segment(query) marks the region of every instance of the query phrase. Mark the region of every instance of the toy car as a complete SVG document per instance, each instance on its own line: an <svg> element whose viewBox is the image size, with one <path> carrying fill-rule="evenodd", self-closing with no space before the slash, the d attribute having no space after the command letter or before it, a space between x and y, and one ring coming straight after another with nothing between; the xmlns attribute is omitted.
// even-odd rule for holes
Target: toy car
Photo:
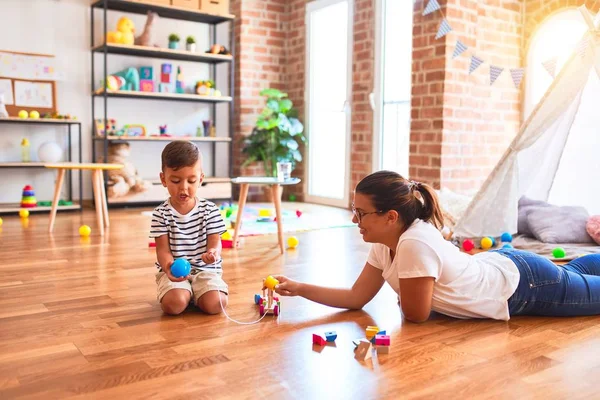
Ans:
<svg viewBox="0 0 600 400"><path fill-rule="evenodd" d="M259 306L259 312L262 317L265 313L269 314L273 314L275 316L279 316L281 309L281 304L278 297L274 297L272 289L263 289L262 297L260 294L255 294L254 299L255 304Z"/></svg>

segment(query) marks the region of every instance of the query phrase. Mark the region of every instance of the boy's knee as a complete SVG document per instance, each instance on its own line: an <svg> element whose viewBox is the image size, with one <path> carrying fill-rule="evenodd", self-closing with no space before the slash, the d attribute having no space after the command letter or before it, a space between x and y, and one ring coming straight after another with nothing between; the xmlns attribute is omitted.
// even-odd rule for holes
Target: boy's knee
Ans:
<svg viewBox="0 0 600 400"><path fill-rule="evenodd" d="M208 314L217 314L221 313L223 308L227 306L227 296L223 293L216 291L210 291L199 298L196 304L201 310Z"/></svg>
<svg viewBox="0 0 600 400"><path fill-rule="evenodd" d="M186 309L189 304L190 299L190 295L188 291L171 290L164 296L161 302L161 307L164 312L171 315L177 315L182 313Z"/></svg>

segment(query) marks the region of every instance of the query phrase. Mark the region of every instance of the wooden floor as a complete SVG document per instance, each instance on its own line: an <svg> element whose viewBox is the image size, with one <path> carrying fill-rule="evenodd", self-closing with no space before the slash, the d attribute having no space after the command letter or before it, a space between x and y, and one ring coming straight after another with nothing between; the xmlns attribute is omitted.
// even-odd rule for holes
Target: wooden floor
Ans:
<svg viewBox="0 0 600 400"><path fill-rule="evenodd" d="M59 213L54 235L47 234L47 215L33 215L26 226L16 217L5 217L0 236L0 399L30 398L39 399L144 399L289 398L294 399L471 398L549 399L598 398L600 370L600 318L515 318L508 322L464 321L438 316L421 325L403 322L393 292L387 287L362 311L342 311L317 305L300 298L282 298L282 316L277 320L270 316L255 325L237 325L221 315L208 316L191 309L179 317L163 316L155 297L154 250L148 248L149 218L137 210L110 210L111 226L107 236L81 240L76 231L83 222L95 227L92 211ZM298 233L300 246L280 257L274 235L247 238L243 250L224 250L224 276L230 287L230 316L247 322L258 318L253 299L266 275L280 273L311 282L337 286L350 286L364 264L368 249L355 228L342 228ZM377 325L391 334L391 352L361 363L353 359L353 339L363 337L366 325ZM332 330L339 334L335 346L312 346L310 334ZM320 209L325 214L345 210Z"/></svg>

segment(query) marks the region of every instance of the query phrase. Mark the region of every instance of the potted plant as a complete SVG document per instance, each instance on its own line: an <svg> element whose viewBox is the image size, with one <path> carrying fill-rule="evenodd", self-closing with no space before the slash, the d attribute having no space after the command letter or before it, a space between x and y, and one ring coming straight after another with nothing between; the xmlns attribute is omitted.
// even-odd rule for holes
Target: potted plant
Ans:
<svg viewBox="0 0 600 400"><path fill-rule="evenodd" d="M170 34L168 38L169 41L168 46L169 49L176 49L179 47L179 43L180 39L179 35L172 33L174 34Z"/></svg>
<svg viewBox="0 0 600 400"><path fill-rule="evenodd" d="M266 175L272 177L277 176L277 163L291 163L292 170L297 163L302 161L302 156L298 146L307 142L303 134L304 129L303 124L299 121L297 110L293 108L293 104L286 94L276 89L264 89L259 93L266 98L266 104L258 118L251 134L244 139L242 153L248 157L242 165L242 168L255 161L263 162Z"/></svg>
<svg viewBox="0 0 600 400"><path fill-rule="evenodd" d="M191 52L195 52L196 48L196 42L194 37L192 36L188 36L186 39L186 50Z"/></svg>

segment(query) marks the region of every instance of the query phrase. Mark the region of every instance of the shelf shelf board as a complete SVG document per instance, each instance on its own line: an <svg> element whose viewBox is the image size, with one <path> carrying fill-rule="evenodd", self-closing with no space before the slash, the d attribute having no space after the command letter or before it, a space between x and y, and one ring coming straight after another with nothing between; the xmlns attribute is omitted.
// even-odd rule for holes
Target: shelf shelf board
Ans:
<svg viewBox="0 0 600 400"><path fill-rule="evenodd" d="M141 0L132 1L122 0L95 0L91 2L91 7L103 9L105 1L107 5L107 9L112 10L140 14L145 14L149 11L153 11L158 13L160 17L204 23L213 24L229 21L235 19L235 16L230 14L224 15L220 15L207 13L197 10L173 6L167 6L155 4Z"/></svg>
<svg viewBox="0 0 600 400"><path fill-rule="evenodd" d="M13 117L9 117L7 118L0 118L0 123L8 123L31 124L38 124L42 125L46 124L51 125L74 125L81 124L81 122L76 120L57 119L45 118L34 119Z"/></svg>
<svg viewBox="0 0 600 400"><path fill-rule="evenodd" d="M163 48L133 45L135 46L110 43L96 46L92 48L92 52L101 53L105 50L109 54L129 55L134 56L154 58L198 62L202 62L212 64L216 64L226 62L232 62L233 58L231 55L224 55L205 53L195 53L183 50L175 50Z"/></svg>
<svg viewBox="0 0 600 400"><path fill-rule="evenodd" d="M45 164L47 163L41 162L0 162L0 168L44 168Z"/></svg>
<svg viewBox="0 0 600 400"><path fill-rule="evenodd" d="M0 203L0 213L10 213L19 212L22 208L19 203ZM31 213L38 212L49 212L52 208L49 206L38 206L33 208L27 208ZM58 205L57 210L78 210L82 207L77 203L73 202L73 205L62 206Z"/></svg>
<svg viewBox="0 0 600 400"><path fill-rule="evenodd" d="M188 101L189 102L216 103L222 103L231 102L232 98L228 96L209 96L185 93L186 94L175 93L153 92L131 91L124 90L114 91L108 90L106 94L107 97L124 98L132 98L152 100ZM98 89L92 95L96 97L104 97L104 89Z"/></svg>
<svg viewBox="0 0 600 400"><path fill-rule="evenodd" d="M157 136L147 136L143 137L139 136L115 136L109 135L106 139L110 141L151 141L149 142L158 141L165 141L182 140L186 140L194 142L230 142L233 140L228 137L206 137L184 136L159 137ZM102 141L105 139L102 137L94 137L94 140L98 141Z"/></svg>

